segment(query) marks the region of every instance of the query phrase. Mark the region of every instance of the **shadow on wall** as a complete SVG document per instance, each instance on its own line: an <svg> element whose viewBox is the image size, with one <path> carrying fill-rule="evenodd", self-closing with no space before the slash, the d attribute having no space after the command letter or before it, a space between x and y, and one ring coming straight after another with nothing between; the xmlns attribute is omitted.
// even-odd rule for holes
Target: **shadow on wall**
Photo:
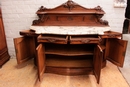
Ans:
<svg viewBox="0 0 130 87"><path fill-rule="evenodd" d="M127 0L127 6L125 12L125 16L126 20L125 18L123 25L123 29L122 33L125 34L130 34L130 0Z"/></svg>

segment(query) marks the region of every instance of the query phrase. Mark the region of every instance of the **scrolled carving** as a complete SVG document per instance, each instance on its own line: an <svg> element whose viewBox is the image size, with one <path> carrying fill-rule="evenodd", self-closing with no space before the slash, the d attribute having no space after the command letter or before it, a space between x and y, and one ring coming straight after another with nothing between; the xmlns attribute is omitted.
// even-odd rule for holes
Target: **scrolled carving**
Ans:
<svg viewBox="0 0 130 87"><path fill-rule="evenodd" d="M38 20L34 20L32 24L32 25L36 25L40 23L40 21Z"/></svg>
<svg viewBox="0 0 130 87"><path fill-rule="evenodd" d="M40 24L38 23L43 23L48 20L49 16L42 15L38 15L39 19L38 20L34 20L33 23L33 25Z"/></svg>
<svg viewBox="0 0 130 87"><path fill-rule="evenodd" d="M98 22L104 25L108 25L108 21L106 20L104 20L100 19L104 16L102 15L96 15Z"/></svg>
<svg viewBox="0 0 130 87"><path fill-rule="evenodd" d="M106 20L104 20L100 19L99 22L104 25L108 25L108 21Z"/></svg>
<svg viewBox="0 0 130 87"><path fill-rule="evenodd" d="M44 10L48 9L43 6L41 6L38 11L46 11Z"/></svg>
<svg viewBox="0 0 130 87"><path fill-rule="evenodd" d="M68 0L63 6L66 8L70 9L68 10L70 11L75 7L76 3L75 4L72 0Z"/></svg>
<svg viewBox="0 0 130 87"><path fill-rule="evenodd" d="M95 16L99 19L101 19L103 16L103 14L98 14Z"/></svg>

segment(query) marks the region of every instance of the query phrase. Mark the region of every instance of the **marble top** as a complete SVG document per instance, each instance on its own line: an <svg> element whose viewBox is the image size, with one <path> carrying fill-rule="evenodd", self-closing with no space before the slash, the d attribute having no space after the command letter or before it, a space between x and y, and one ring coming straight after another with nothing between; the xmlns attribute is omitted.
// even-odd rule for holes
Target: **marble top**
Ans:
<svg viewBox="0 0 130 87"><path fill-rule="evenodd" d="M55 34L70 35L77 35L92 34L104 34L105 31L110 31L111 29L111 28L107 26L108 27L101 27L87 26L30 26L30 29L35 31L35 33L40 34Z"/></svg>

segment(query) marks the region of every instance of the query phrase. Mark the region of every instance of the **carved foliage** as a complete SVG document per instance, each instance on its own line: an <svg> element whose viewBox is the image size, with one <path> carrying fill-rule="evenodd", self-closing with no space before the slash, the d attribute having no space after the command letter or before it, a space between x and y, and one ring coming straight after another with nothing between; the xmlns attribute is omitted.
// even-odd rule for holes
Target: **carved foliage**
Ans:
<svg viewBox="0 0 130 87"><path fill-rule="evenodd" d="M108 21L106 20L104 20L100 19L104 16L102 15L96 15L98 22L104 25L108 25Z"/></svg>
<svg viewBox="0 0 130 87"><path fill-rule="evenodd" d="M34 25L41 23L42 23L48 20L49 16L47 16L42 14L37 16L40 18L38 20L34 20L33 22L33 26Z"/></svg>

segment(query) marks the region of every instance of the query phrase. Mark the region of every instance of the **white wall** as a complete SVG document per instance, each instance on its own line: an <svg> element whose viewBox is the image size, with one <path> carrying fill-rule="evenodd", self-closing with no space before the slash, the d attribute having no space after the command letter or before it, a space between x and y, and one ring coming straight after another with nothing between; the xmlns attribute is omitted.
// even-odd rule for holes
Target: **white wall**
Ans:
<svg viewBox="0 0 130 87"><path fill-rule="evenodd" d="M15 51L14 47L13 38L19 37L20 36L19 33L20 30L24 30L29 29L29 28L31 25L33 20L37 18L36 14L35 13L41 5L46 6L44 7L51 8L57 6L67 1L68 0L1 0L1 4L3 15L4 27L5 25L5 31L7 39L7 43L9 51L9 54L13 57L15 57ZM108 21L110 26L112 29L112 30L121 32L122 30L123 22L124 18L124 14L125 8L114 8L113 5L113 1L115 0L72 0L75 2L83 6L90 8L93 7L91 8L98 6L99 4L106 13L103 18L104 19Z"/></svg>

